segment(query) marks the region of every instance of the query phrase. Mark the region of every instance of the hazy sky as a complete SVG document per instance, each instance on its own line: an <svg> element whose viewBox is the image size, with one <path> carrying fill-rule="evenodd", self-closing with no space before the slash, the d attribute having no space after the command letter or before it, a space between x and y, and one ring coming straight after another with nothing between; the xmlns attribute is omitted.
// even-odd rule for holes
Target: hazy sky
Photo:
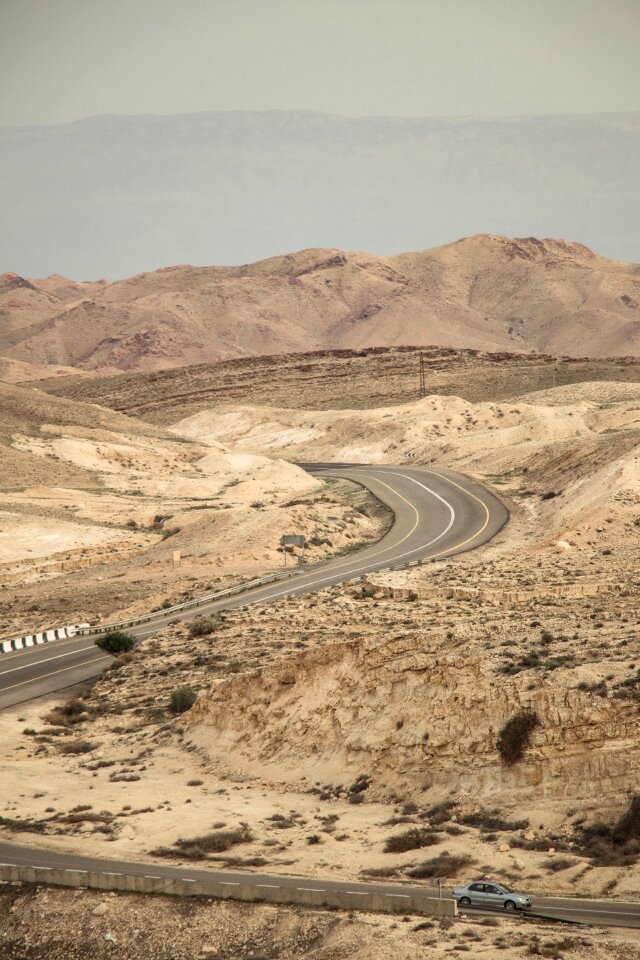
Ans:
<svg viewBox="0 0 640 960"><path fill-rule="evenodd" d="M640 0L0 0L0 125L57 123L97 114L175 113L214 110L311 109L351 115L489 115L640 110Z"/></svg>

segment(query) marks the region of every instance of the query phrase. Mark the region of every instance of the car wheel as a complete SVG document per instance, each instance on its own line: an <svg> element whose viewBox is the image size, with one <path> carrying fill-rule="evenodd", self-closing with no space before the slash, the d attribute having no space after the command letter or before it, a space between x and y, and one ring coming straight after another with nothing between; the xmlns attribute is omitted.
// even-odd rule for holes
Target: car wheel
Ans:
<svg viewBox="0 0 640 960"><path fill-rule="evenodd" d="M465 896L465 897L460 898L459 903L459 905L464 906L469 906L471 903L470 898Z"/></svg>
<svg viewBox="0 0 640 960"><path fill-rule="evenodd" d="M510 900L507 900L504 905L505 910L509 911L513 911L517 908L514 902Z"/></svg>

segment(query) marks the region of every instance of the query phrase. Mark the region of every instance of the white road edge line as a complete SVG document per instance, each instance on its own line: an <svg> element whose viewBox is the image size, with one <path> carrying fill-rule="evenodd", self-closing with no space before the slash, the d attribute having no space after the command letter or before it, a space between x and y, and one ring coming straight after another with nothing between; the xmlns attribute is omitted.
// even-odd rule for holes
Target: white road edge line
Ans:
<svg viewBox="0 0 640 960"><path fill-rule="evenodd" d="M45 663L47 664L58 659L86 652L95 648L95 643L89 646L50 657L46 657L36 660L31 660L18 667L11 668L7 670L0 671L0 676L26 669Z"/></svg>
<svg viewBox="0 0 640 960"><path fill-rule="evenodd" d="M409 556L419 551L424 550L433 545L448 533L455 520L455 510L445 499L424 484L414 478L401 474L386 474L396 476L414 482L443 503L450 511L450 520L447 526L439 535L428 542L396 556L390 562L395 564L404 557ZM333 574L320 580L313 580L302 585L299 580L292 581L292 586L299 585L307 587L312 586L319 586L334 579ZM268 600L274 600L282 596L294 593L294 589L268 595ZM369 567L369 562L349 572L356 573L365 570ZM248 599L247 605L257 601Z"/></svg>
<svg viewBox="0 0 640 960"><path fill-rule="evenodd" d="M436 537L426 543L397 555L390 562L394 564L406 557L426 549L436 543L449 532L455 520L456 515L454 509L448 501L425 484L421 482L414 477L401 473L388 471L384 475L397 477L415 483L444 504L450 512L450 520L446 528ZM323 579L307 581L306 583L301 583L303 577L295 578L291 581L292 589L283 590L278 593L269 595L267 599L271 601L279 598L283 596L295 594L297 585L306 587L315 586L319 586L328 583L334 579L333 574ZM154 625L148 634L138 635L141 640L157 630L162 628L166 624L160 623ZM368 562L350 571L351 574L365 571L371 564ZM205 603L202 607L207 607L211 606L216 607L225 601L214 601L210 605ZM252 600L248 598L247 605L259 602L261 598L255 598ZM63 654L58 656L66 656L76 652L81 652L89 648L82 648L82 651L72 651L67 654ZM371 469L371 465L366 465L362 464L363 469ZM253 588L258 591L268 589L268 587ZM415 505L411 504L414 510L418 513ZM375 480L380 479L375 477L366 477ZM24 668L17 667L12 670L18 670ZM45 658L49 661L57 658ZM5 674L13 671L4 671ZM382 553L388 552L383 549ZM4 674L0 671L0 676Z"/></svg>

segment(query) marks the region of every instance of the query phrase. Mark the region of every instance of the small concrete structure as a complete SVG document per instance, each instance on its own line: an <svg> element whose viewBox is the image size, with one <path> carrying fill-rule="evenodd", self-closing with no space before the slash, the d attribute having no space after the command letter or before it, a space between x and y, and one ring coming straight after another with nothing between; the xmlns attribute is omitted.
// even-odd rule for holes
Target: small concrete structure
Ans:
<svg viewBox="0 0 640 960"><path fill-rule="evenodd" d="M318 889L285 885L182 878L131 874L114 872L23 866L0 864L0 882L7 883L21 882L55 886L76 887L127 892L181 896L204 896L209 898L288 904L321 908L353 909L372 912L395 912L443 917L457 916L456 900L417 894L389 894L374 891L366 892Z"/></svg>

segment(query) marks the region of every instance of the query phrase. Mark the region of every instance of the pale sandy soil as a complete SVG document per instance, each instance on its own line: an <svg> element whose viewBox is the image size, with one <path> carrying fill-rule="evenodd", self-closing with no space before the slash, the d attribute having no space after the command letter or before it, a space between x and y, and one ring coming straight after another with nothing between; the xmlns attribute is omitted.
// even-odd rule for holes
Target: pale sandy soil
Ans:
<svg viewBox="0 0 640 960"><path fill-rule="evenodd" d="M89 377L91 375L72 367L50 364L34 364L6 357L0 355L0 381L13 384L49 378L75 376Z"/></svg>
<svg viewBox="0 0 640 960"><path fill-rule="evenodd" d="M499 956L506 960L534 956L573 960L636 960L640 955L640 943L635 931L557 928L495 919L463 918L452 924L420 917L375 915L353 912L349 914L225 902L160 898L41 888L34 890L16 888L0 893L0 906L6 917L1 931L9 956L29 960L83 960L86 956L124 960L191 960L196 957L241 958L275 957L291 960L423 960L424 956L438 960L462 953L487 959Z"/></svg>
<svg viewBox="0 0 640 960"><path fill-rule="evenodd" d="M308 536L307 559L312 562L364 540L377 539L389 522L377 504L354 485L324 484L287 461L230 449L214 442L192 443L166 431L88 405L56 400L29 388L6 387L1 391L0 408L6 412L0 481L0 588L4 590L0 628L1 637L38 630L62 623L133 613L183 597L201 582L205 591L222 578L245 578L280 568L284 561L279 542L284 532ZM18 484L11 456L24 468ZM179 566L172 563L177 551Z"/></svg>
<svg viewBox="0 0 640 960"><path fill-rule="evenodd" d="M0 563L7 564L25 559L45 558L61 552L80 551L108 545L123 540L121 531L81 525L52 518L40 518L0 511ZM139 534L127 537L129 544L142 546L148 544L151 538Z"/></svg>
<svg viewBox="0 0 640 960"><path fill-rule="evenodd" d="M192 445L223 444L247 456L399 462L410 449L418 465L444 464L473 473L507 499L512 523L484 550L415 571L372 576L373 594L364 597L352 586L259 609L229 612L213 637L190 641L184 627L172 627L142 645L131 662L105 676L85 702L88 716L53 736L42 721L47 706L36 704L0 714L0 797L9 817L45 821L45 834L4 829L5 837L116 857L148 857L159 847L247 822L254 836L211 862L305 875L352 878L379 868L408 880L408 869L445 852L473 857L460 876L490 875L536 892L639 898L640 866L596 866L573 842L580 824L618 817L637 784L638 715L635 679L640 663L637 613L640 413L633 389L601 384L538 396L511 403L472 404L453 397L429 397L419 403L369 411L296 411L265 408L212 408L176 426ZM330 492L309 491L283 514L268 463L240 458L224 466L241 482L218 489L219 505L205 525L203 510L191 524L186 509L171 515L181 531L154 548L165 564L173 542L188 552L194 591L203 587L203 544L210 532L230 550L215 553L219 578L241 571L241 563L267 564L255 541L261 529L272 543L281 518L322 538L345 522L343 545L381 527ZM495 749L500 726L522 706L534 703L542 721L523 762L505 772ZM589 931L590 945L566 948L567 956L634 956L635 945ZM388 836L428 824L436 835L430 846L397 855L383 852ZM127 476L127 483L152 482L142 469L114 465L106 439L91 439L105 474ZM173 720L166 707L173 687L191 683L200 695L192 714ZM112 586L121 590L120 609L140 607L144 601L118 586L135 577L150 585L137 561ZM462 822L469 813L491 814L530 825L488 830ZM364 803L349 803L350 788L360 773L374 778ZM62 757L59 743L88 739L89 753ZM531 943L525 934L499 954L525 957ZM445 799L456 805L451 817L439 824L431 808ZM61 820L85 803L102 818ZM179 475L195 482L194 463L175 457ZM59 455L86 456L74 441L55 447ZM240 535L252 544L242 560L232 552ZM113 484L104 508L112 512L121 494ZM418 742L426 716L431 737L427 751ZM453 941L425 942L424 947L452 952ZM484 954L495 956L498 936L493 930ZM258 494L253 479L263 465L266 479ZM268 507L246 506L259 494ZM524 849L529 836L541 849Z"/></svg>
<svg viewBox="0 0 640 960"><path fill-rule="evenodd" d="M594 685L607 676L627 679L626 666L640 655L628 625L607 611L585 631L583 598L550 602L552 565L546 568L547 593L512 607L507 618L500 610L500 562L483 563L486 597L465 597L466 579L480 569L479 555L462 568L455 587L462 594L446 600L455 565L435 583L422 573L377 576L401 595L358 600L356 588L330 590L317 597L289 599L269 608L230 612L211 638L187 639L185 627L170 627L155 640L144 641L132 662L105 676L86 701L86 719L52 736L42 719L55 701L25 705L0 714L0 800L8 817L46 821L46 834L5 831L6 837L105 856L149 858L157 848L205 834L221 823L229 830L248 822L255 840L233 847L211 863L318 877L355 878L374 868L392 872L401 882L410 868L445 851L474 858L453 880L479 874L497 877L531 891L633 898L640 895L640 867L594 867L580 852L557 850L556 835L569 840L576 815L596 819L620 808L629 783L606 780L610 756L599 742L601 785L613 790L602 807L602 796L553 786L569 776L558 768L563 746L554 747L557 706L579 679ZM258 700L248 701L242 684L259 675L289 678L283 692L300 690L310 710L323 682L311 674L311 691L305 689L304 659L316 650L330 672L344 641L369 637L422 637L421 645L441 638L443 616L473 674L477 650L491 665L492 684L508 689L512 681L500 671L509 662L500 643L506 636L519 654L535 649L537 629L528 629L532 616L541 616L541 626L552 634L581 632L569 645L559 637L545 647L545 658L571 655L573 665L548 671L543 663L518 675L519 688L536 688L552 699L523 780L503 778L493 746L498 725L488 727L488 741L456 733L458 760L447 746L443 771L449 770L447 785L423 788L439 767L435 760L423 760L413 783L407 765L417 709L426 709L409 698L396 709L376 703L364 682L362 704L348 687L335 687L325 699L355 716L346 732L357 754L331 774L318 759L316 776L308 752L309 737L299 711L286 721L287 733L277 746L278 729L271 718L263 732L248 733L262 722ZM245 716L243 743L250 755L234 750L214 725L202 725L197 753L191 749L193 725L189 714L173 720L166 707L171 689L184 682L195 685L202 703L220 687L230 717ZM430 826L437 836L429 847L398 854L384 853L385 839L412 827ZM459 822L462 816L480 809L512 822L527 818L530 827L484 830ZM366 702L388 718L388 733L378 741L376 760L361 749L379 726L366 711ZM474 692L449 654L464 707L485 697L481 683ZM479 792L468 777L478 755L493 778L493 787ZM358 775L366 773L374 778L364 803L349 803L349 792ZM437 701L443 724L459 729L459 702ZM105 819L68 824L59 821L80 805L90 804L90 815L103 813ZM92 748L87 755L61 757L58 745L86 738ZM441 824L428 811L443 799L456 803L456 811ZM585 715L597 721L603 700L594 693L584 694ZM604 611L615 610L616 586L595 600ZM542 794L534 789L548 765L557 768ZM540 851L509 844L524 837L543 841ZM583 755L573 734L578 764L595 748L588 735ZM408 589L423 590L425 599L407 602ZM405 771L389 774L396 755ZM622 639L627 645L620 660L615 651ZM429 727L435 740L441 730L433 720ZM616 712L605 721L613 734ZM618 733L610 745L614 765ZM269 817L285 817L285 830ZM618 615L633 609L629 597ZM322 713L313 722L322 733Z"/></svg>

